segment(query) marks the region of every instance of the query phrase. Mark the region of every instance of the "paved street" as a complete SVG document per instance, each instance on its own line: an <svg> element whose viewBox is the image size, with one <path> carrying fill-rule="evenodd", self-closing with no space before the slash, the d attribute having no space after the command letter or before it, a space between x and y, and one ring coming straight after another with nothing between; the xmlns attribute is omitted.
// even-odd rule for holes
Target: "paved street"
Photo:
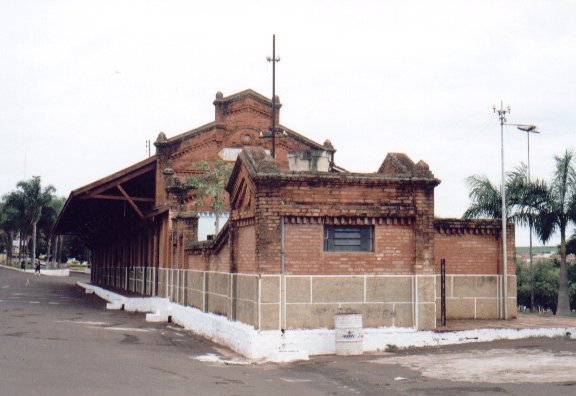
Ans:
<svg viewBox="0 0 576 396"><path fill-rule="evenodd" d="M74 285L77 280L87 281L87 277L53 278L0 268L0 396L53 395L343 395L544 395L576 395L576 341L566 338L505 341L488 344L471 344L440 348L424 348L390 354L384 353L345 358L331 356L317 357L305 362L284 365L270 364L250 364L233 353L170 324L153 324L145 322L143 314L106 310L104 301Z"/></svg>

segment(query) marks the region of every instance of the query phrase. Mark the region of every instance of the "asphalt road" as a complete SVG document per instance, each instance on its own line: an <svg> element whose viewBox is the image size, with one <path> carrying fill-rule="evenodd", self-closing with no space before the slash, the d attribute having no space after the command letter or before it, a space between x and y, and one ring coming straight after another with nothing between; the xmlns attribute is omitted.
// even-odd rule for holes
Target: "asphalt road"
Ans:
<svg viewBox="0 0 576 396"><path fill-rule="evenodd" d="M53 278L0 268L0 396L55 395L297 395L544 395L576 395L576 341L567 338L526 340L417 349L390 354L373 354L355 357L317 356L309 361L282 365L247 362L227 349L220 347L169 324L153 324L145 322L144 315L105 309L105 302L74 285L77 280L87 281L87 277Z"/></svg>

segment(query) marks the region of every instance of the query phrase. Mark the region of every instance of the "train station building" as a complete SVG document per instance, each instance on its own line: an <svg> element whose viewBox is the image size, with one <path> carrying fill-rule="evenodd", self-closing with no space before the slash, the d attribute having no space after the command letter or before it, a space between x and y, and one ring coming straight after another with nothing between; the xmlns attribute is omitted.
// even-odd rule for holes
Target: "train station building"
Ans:
<svg viewBox="0 0 576 396"><path fill-rule="evenodd" d="M252 326L255 330L334 329L334 316L340 313L360 313L365 328L406 327L421 330L435 329L440 315L440 259L446 260L445 306L448 319L501 319L506 304L509 317L516 317L516 284L514 262L514 227L510 224L505 232L508 244L508 296L504 299L500 221L487 220L438 219L434 214L434 189L440 182L424 161L415 162L403 153L387 153L380 167L372 173L354 173L336 165L335 149L328 139L322 145L282 125L277 99L275 130L271 131L272 100L249 89L229 96L217 93L213 103L215 112L214 121L171 138L160 132L155 144L157 152L148 159L71 192L54 230L58 234L78 234L92 251L92 283L101 287L166 298L175 303ZM198 206L195 191L185 188L186 180L202 174L198 162L224 161L234 165L225 189L228 195L227 221L217 233L207 238L202 229L213 220L209 205ZM271 155L273 132L275 143L275 159Z"/></svg>

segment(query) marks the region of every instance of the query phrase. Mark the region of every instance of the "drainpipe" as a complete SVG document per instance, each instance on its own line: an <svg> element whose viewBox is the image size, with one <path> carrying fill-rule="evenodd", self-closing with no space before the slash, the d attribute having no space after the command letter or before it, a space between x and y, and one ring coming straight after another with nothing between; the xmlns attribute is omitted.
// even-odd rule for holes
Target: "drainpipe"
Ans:
<svg viewBox="0 0 576 396"><path fill-rule="evenodd" d="M285 246L284 223L284 216L281 216L281 240L280 263L281 285L280 284L281 299L280 303L281 307L281 319L281 330L284 335L286 327L286 301L285 278Z"/></svg>

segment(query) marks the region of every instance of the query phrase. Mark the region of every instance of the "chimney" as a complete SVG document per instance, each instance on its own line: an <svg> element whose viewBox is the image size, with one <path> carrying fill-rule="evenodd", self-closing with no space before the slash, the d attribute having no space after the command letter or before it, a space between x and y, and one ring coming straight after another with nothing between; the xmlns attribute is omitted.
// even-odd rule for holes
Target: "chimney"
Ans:
<svg viewBox="0 0 576 396"><path fill-rule="evenodd" d="M275 103L275 127L278 128L280 124L280 109L282 106L281 102L280 104L280 99L278 95L276 95L275 98L276 98Z"/></svg>
<svg viewBox="0 0 576 396"><path fill-rule="evenodd" d="M293 171L328 172L330 168L331 156L330 152L322 150L313 150L309 151L289 151L288 156L289 169Z"/></svg>

